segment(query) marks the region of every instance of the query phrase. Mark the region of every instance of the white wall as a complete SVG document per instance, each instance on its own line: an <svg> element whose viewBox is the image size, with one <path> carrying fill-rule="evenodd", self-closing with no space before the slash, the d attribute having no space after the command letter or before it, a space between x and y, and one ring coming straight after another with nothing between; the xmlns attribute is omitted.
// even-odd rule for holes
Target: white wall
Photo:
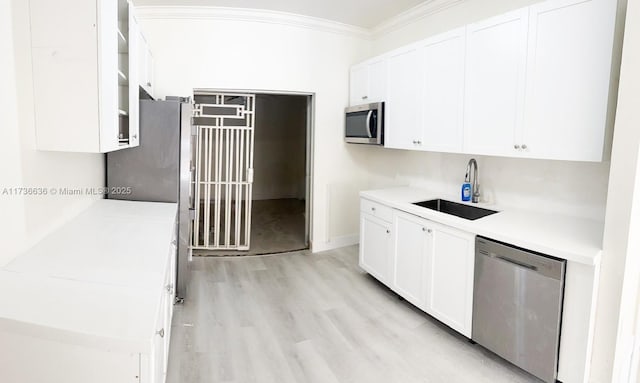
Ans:
<svg viewBox="0 0 640 383"><path fill-rule="evenodd" d="M290 198L305 199L305 164L307 98L302 96L259 95L256 98L256 124L254 136L254 169L253 200Z"/></svg>
<svg viewBox="0 0 640 383"><path fill-rule="evenodd" d="M18 121L15 78L15 67L13 59L13 41L11 11L11 2L7 0L0 0L0 52L4 52L0 57L0 110L0 136L4 147L0 152L0 209L2 216L0 223L0 241L3 245L3 249L0 253L0 265L4 264L18 251L20 244L24 239L25 228L24 223L24 198L8 195L4 189L22 185L22 171L20 153L20 138L18 128Z"/></svg>
<svg viewBox="0 0 640 383"><path fill-rule="evenodd" d="M623 382L624 371L631 359L631 352L634 345L635 326L638 298L638 279L640 275L640 188L640 156L639 152L640 138L640 76L638 69L640 65L640 0L630 0L628 4L623 49L618 105L614 136L604 237L602 267L596 324L594 346L592 380L596 382ZM612 371L614 364L614 355L616 367L612 379ZM636 346L640 346L639 338L635 340Z"/></svg>
<svg viewBox="0 0 640 383"><path fill-rule="evenodd" d="M358 233L358 192L366 183L367 173L355 164L364 160L368 153L355 150L343 143L343 112L348 103L348 75L350 65L368 56L368 41L354 35L281 23L263 22L246 19L207 18L205 14L198 17L177 18L170 15L150 18L140 12L139 20L155 58L156 95L162 97L168 95L191 95L194 88L225 88L309 92L315 94L314 139L315 164L314 168L312 238L314 249L326 247L328 243Z"/></svg>
<svg viewBox="0 0 640 383"><path fill-rule="evenodd" d="M2 112L0 116L4 141L1 161L3 165L0 183L3 187L37 187L54 188L99 187L104 185L104 155L59 153L37 151L35 145L35 130L33 118L33 105L28 6L28 2L19 0L2 0L0 27L2 31L0 37L2 52L2 100L1 104ZM63 197L44 196L23 198L1 198L3 218L0 222L0 231L2 236L3 250L0 256L0 265L7 263L21 251L35 242L86 207L95 197ZM71 116L73 104L71 99L69 105Z"/></svg>

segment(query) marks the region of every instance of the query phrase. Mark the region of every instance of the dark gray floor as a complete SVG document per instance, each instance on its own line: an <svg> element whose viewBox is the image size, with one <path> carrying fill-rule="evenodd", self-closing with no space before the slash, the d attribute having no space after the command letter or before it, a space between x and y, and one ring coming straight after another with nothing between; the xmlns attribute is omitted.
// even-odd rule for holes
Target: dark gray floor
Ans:
<svg viewBox="0 0 640 383"><path fill-rule="evenodd" d="M233 255L237 256L269 254L296 251L308 248L305 238L305 201L297 199L274 199L272 200L256 200L252 202L251 238L249 251L235 251L223 250L217 251L199 250L193 252L195 256L224 256Z"/></svg>
<svg viewBox="0 0 640 383"><path fill-rule="evenodd" d="M404 301L357 267L357 246L316 254L305 252L256 257L202 257L193 259L193 275L185 305L175 307L167 383L259 382L296 383L316 382L321 383L422 383L426 382L459 383L498 383L539 382L534 378L464 338Z"/></svg>

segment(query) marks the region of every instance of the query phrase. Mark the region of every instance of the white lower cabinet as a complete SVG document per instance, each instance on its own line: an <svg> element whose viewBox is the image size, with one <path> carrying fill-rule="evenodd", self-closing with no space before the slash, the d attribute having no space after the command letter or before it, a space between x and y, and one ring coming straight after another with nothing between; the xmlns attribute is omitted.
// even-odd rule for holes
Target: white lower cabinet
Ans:
<svg viewBox="0 0 640 383"><path fill-rule="evenodd" d="M393 260L393 283L392 288L409 302L426 311L429 305L427 299L427 291L428 285L425 277L428 273L428 268L431 262L431 233L430 222L410 214L394 211Z"/></svg>
<svg viewBox="0 0 640 383"><path fill-rule="evenodd" d="M391 279L391 258L392 250L391 223L383 220L371 214L365 212L361 213L360 232L361 241L359 259L359 263L362 268L376 278L384 283L389 283Z"/></svg>
<svg viewBox="0 0 640 383"><path fill-rule="evenodd" d="M474 266L474 243L475 235L433 222L393 208L393 222L390 224L365 212L361 212L360 266L408 301L453 329L467 337L471 338Z"/></svg>
<svg viewBox="0 0 640 383"><path fill-rule="evenodd" d="M474 271L474 243L475 235L431 222L432 231L431 236L431 249L430 264L425 278L428 282L427 312L448 326L470 338L472 326L473 285Z"/></svg>

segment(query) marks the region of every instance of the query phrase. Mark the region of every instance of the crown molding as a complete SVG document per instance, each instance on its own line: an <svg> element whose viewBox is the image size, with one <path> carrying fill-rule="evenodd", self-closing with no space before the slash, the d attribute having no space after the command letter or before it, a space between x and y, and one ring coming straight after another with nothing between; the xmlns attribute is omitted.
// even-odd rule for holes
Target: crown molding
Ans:
<svg viewBox="0 0 640 383"><path fill-rule="evenodd" d="M222 20L252 22L292 26L357 37L367 39L371 39L371 31L368 29L337 22L320 18L276 11L239 8L204 6L137 6L136 11L136 17L141 20L152 19L195 20Z"/></svg>
<svg viewBox="0 0 640 383"><path fill-rule="evenodd" d="M379 24L370 30L370 38L374 39L407 25L418 21L432 15L443 11L457 5L467 0L426 0L426 1Z"/></svg>

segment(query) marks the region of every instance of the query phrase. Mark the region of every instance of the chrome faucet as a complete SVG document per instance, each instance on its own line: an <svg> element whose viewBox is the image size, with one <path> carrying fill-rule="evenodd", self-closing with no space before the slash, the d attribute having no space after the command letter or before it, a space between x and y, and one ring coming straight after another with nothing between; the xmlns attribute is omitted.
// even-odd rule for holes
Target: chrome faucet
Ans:
<svg viewBox="0 0 640 383"><path fill-rule="evenodd" d="M479 173L478 166L476 160L473 158L469 160L467 165L465 179L467 182L471 182L470 173L473 164L473 173L472 194L472 203L478 203L480 198L479 184L478 183Z"/></svg>

